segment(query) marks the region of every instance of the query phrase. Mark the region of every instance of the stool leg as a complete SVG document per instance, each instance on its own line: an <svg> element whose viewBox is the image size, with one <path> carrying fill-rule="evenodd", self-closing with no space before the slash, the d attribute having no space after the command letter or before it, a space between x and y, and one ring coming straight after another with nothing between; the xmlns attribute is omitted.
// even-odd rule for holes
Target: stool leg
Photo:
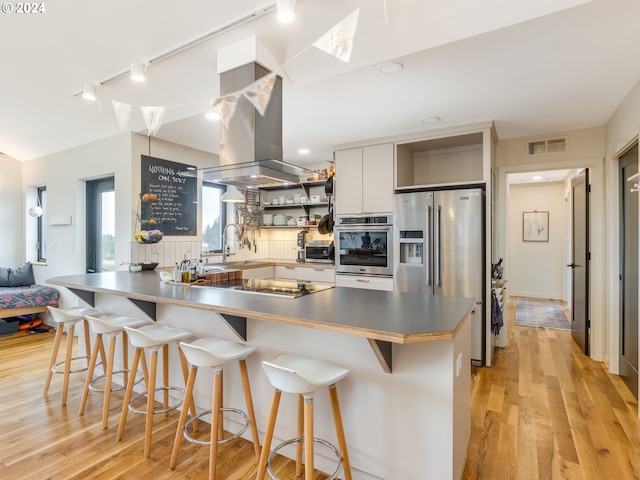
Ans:
<svg viewBox="0 0 640 480"><path fill-rule="evenodd" d="M169 344L163 344L163 386L168 388L169 384ZM169 390L165 388L163 391L163 408L168 410L169 400ZM165 412L165 416L169 416L169 411Z"/></svg>
<svg viewBox="0 0 640 480"><path fill-rule="evenodd" d="M53 367L56 362L59 349L63 333L64 325L63 323L58 323L53 347L46 379L44 389L44 395L47 395L50 385L53 373Z"/></svg>
<svg viewBox="0 0 640 480"><path fill-rule="evenodd" d="M151 352L151 363L149 373L149 379L147 391L147 408L145 428L145 434L144 457L149 459L150 455L153 423L154 399L155 395L158 353L157 349Z"/></svg>
<svg viewBox="0 0 640 480"><path fill-rule="evenodd" d="M179 356L183 373L184 382L186 386L188 382L188 377L190 374L188 364L184 353L180 347L178 347ZM196 409L194 400L192 395L189 402L187 401L186 394L183 403L184 406L183 409L188 407L190 409L192 417L196 417ZM198 432L199 420L195 419L191 424L195 432Z"/></svg>
<svg viewBox="0 0 640 480"><path fill-rule="evenodd" d="M336 386L335 383L329 387L329 391L334 420L340 451L342 456L343 468L343 472L346 480L352 480L352 476L346 441L341 414Z"/></svg>
<svg viewBox="0 0 640 480"><path fill-rule="evenodd" d="M314 459L313 436L313 397L304 398L304 437L305 459L305 480L313 480L314 474Z"/></svg>
<svg viewBox="0 0 640 480"><path fill-rule="evenodd" d="M257 460L260 456L260 447L257 426L251 392L246 364L246 360L243 359L239 361L240 370L248 416L249 416L250 424L254 446L254 450Z"/></svg>
<svg viewBox="0 0 640 480"><path fill-rule="evenodd" d="M90 361L85 381L81 403L79 411L79 415L83 415L86 405L87 399L88 401L89 388L94 372L97 359L99 352L99 346L102 342L102 334L97 334L96 337L93 350L91 354Z"/></svg>
<svg viewBox="0 0 640 480"><path fill-rule="evenodd" d="M91 349L90 341L89 326L88 320L85 317L83 320L83 335L85 347L85 355L90 355ZM101 359L104 366L104 350L102 350L101 355Z"/></svg>
<svg viewBox="0 0 640 480"><path fill-rule="evenodd" d="M105 430L108 426L108 422L109 408L111 392L114 362L116 341L116 336L110 336L108 357L106 365L105 380L103 403L102 426Z"/></svg>
<svg viewBox="0 0 640 480"><path fill-rule="evenodd" d="M119 442L122 438L125 426L127 416L128 412L128 406L131 399L132 394L135 381L135 375L131 375L127 384L121 414L117 435L117 439ZM135 370L137 368L140 358L142 352L142 348L136 348L133 356L131 369ZM147 378L145 375L145 381ZM146 366L145 369L146 372Z"/></svg>
<svg viewBox="0 0 640 480"><path fill-rule="evenodd" d="M221 415L222 399L222 370L214 370L214 382L212 395L213 397L210 441L209 464L209 480L215 480L216 478L217 455L219 434L219 426L222 421Z"/></svg>
<svg viewBox="0 0 640 480"><path fill-rule="evenodd" d="M220 398L220 404L221 408L224 405L223 398L224 383L223 382L224 375L223 371L220 371L220 377L221 375L220 383L220 387L217 391ZM224 437L223 421L224 421L223 417L221 416L220 420L218 423L218 439L223 439Z"/></svg>
<svg viewBox="0 0 640 480"><path fill-rule="evenodd" d="M73 348L74 336L74 325L70 324L67 331L67 343L65 361L63 378L64 377L62 394L61 405L64 406L66 405L68 387L69 383L69 378L71 367L71 361Z"/></svg>
<svg viewBox="0 0 640 480"><path fill-rule="evenodd" d="M188 406L193 400L193 391L198 367L192 366L188 374L188 378L186 382L186 386L183 407L181 411L174 441L169 469L174 470L177 463L177 459L183 436L183 432L184 426L187 420L188 410Z"/></svg>
<svg viewBox="0 0 640 480"><path fill-rule="evenodd" d="M304 438L304 397L300 394L298 395L297 416L297 437L301 437ZM296 443L296 476L302 476L302 465L303 441Z"/></svg>
<svg viewBox="0 0 640 480"><path fill-rule="evenodd" d="M261 453L258 467L256 480L264 480L266 472L268 456L270 452L270 448L273 436L277 414L281 396L281 391L276 389L274 392L268 419Z"/></svg>
<svg viewBox="0 0 640 480"><path fill-rule="evenodd" d="M122 332L122 353L123 371L124 369L123 378L125 387L128 383L128 334L124 329ZM135 372L132 372L134 376L135 376Z"/></svg>

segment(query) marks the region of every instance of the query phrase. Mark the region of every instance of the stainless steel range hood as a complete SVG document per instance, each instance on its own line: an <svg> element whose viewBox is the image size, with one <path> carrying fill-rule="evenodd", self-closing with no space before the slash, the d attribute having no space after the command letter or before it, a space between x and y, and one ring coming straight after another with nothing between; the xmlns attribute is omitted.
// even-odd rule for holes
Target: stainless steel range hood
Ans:
<svg viewBox="0 0 640 480"><path fill-rule="evenodd" d="M203 180L245 188L252 187L278 186L297 182L313 173L308 169L283 162L282 133L282 78L277 75L270 100L263 117L247 99L238 96L234 115L229 120L228 129L222 122L220 128L220 166L203 169ZM271 72L257 63L251 63L220 74L220 88L221 96L232 95Z"/></svg>

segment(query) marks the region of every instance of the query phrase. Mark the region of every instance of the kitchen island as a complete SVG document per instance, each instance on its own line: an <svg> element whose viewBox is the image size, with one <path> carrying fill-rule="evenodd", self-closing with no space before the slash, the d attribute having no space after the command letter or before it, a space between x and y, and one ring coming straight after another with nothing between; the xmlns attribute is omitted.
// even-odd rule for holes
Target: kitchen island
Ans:
<svg viewBox="0 0 640 480"><path fill-rule="evenodd" d="M86 302L104 311L141 316L141 311L158 322L187 329L197 336L211 335L232 340L244 339L259 350L248 361L259 430L264 429L272 390L261 370L260 361L284 352L308 356L335 363L350 369L351 373L339 386L342 407L354 478L360 480L384 479L393 480L461 478L470 430L470 329L467 319L474 302L465 298L428 297L418 294L376 291L336 287L292 299L217 288L163 284L156 272L108 272L95 274L58 277L48 280L50 284L68 288ZM284 399L275 441L295 436L295 399ZM316 436L334 441L329 401L320 395L316 415L328 421L317 421ZM242 404L241 389L232 386L232 375L224 393L230 404ZM197 386L196 399L198 406L204 408L210 404L210 385ZM332 459L320 457L315 465L323 471L332 471ZM180 383L181 375L179 365L172 365L172 381Z"/></svg>

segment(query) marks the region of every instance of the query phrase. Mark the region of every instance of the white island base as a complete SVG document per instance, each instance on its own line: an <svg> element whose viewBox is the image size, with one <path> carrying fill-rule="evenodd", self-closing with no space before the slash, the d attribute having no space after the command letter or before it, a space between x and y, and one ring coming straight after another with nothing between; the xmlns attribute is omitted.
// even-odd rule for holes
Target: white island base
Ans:
<svg viewBox="0 0 640 480"><path fill-rule="evenodd" d="M273 390L262 370L260 362L286 352L310 357L334 363L350 369L350 374L337 385L354 480L402 480L459 479L463 472L470 433L470 324L465 320L453 339L393 346L393 373L385 373L366 339L349 335L247 318L247 342L258 349L247 361L258 426L262 442ZM199 336L214 336L235 341L239 340L217 313L189 308L157 304L157 323L184 328ZM296 397L284 394L282 398L272 446L296 436ZM328 394L319 392L315 405L315 436L337 444ZM225 405L243 408L244 402L236 364L230 365L224 379ZM141 316L141 311L125 298L107 294L97 294L95 308ZM199 411L209 409L211 404L212 375L202 368L193 391ZM316 469L330 473L335 469L335 458L319 449L316 459ZM171 346L171 384L182 385L182 375L175 346ZM284 448L279 452L293 458L293 448ZM237 427L227 418L225 428L234 432Z"/></svg>

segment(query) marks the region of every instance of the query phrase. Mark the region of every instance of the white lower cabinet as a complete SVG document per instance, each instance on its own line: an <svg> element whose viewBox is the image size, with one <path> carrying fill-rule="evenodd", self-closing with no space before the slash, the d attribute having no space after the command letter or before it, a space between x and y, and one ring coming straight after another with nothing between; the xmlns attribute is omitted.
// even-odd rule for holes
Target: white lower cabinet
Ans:
<svg viewBox="0 0 640 480"><path fill-rule="evenodd" d="M293 280L299 282L333 284L335 283L335 270L333 266L329 267L294 266L278 265L274 267L274 278L277 280Z"/></svg>
<svg viewBox="0 0 640 480"><path fill-rule="evenodd" d="M359 275L341 275L336 275L335 286L369 289L389 291L393 291L393 277L379 277Z"/></svg>
<svg viewBox="0 0 640 480"><path fill-rule="evenodd" d="M243 278L248 279L274 279L274 266L266 266L268 267L249 268L243 269Z"/></svg>

